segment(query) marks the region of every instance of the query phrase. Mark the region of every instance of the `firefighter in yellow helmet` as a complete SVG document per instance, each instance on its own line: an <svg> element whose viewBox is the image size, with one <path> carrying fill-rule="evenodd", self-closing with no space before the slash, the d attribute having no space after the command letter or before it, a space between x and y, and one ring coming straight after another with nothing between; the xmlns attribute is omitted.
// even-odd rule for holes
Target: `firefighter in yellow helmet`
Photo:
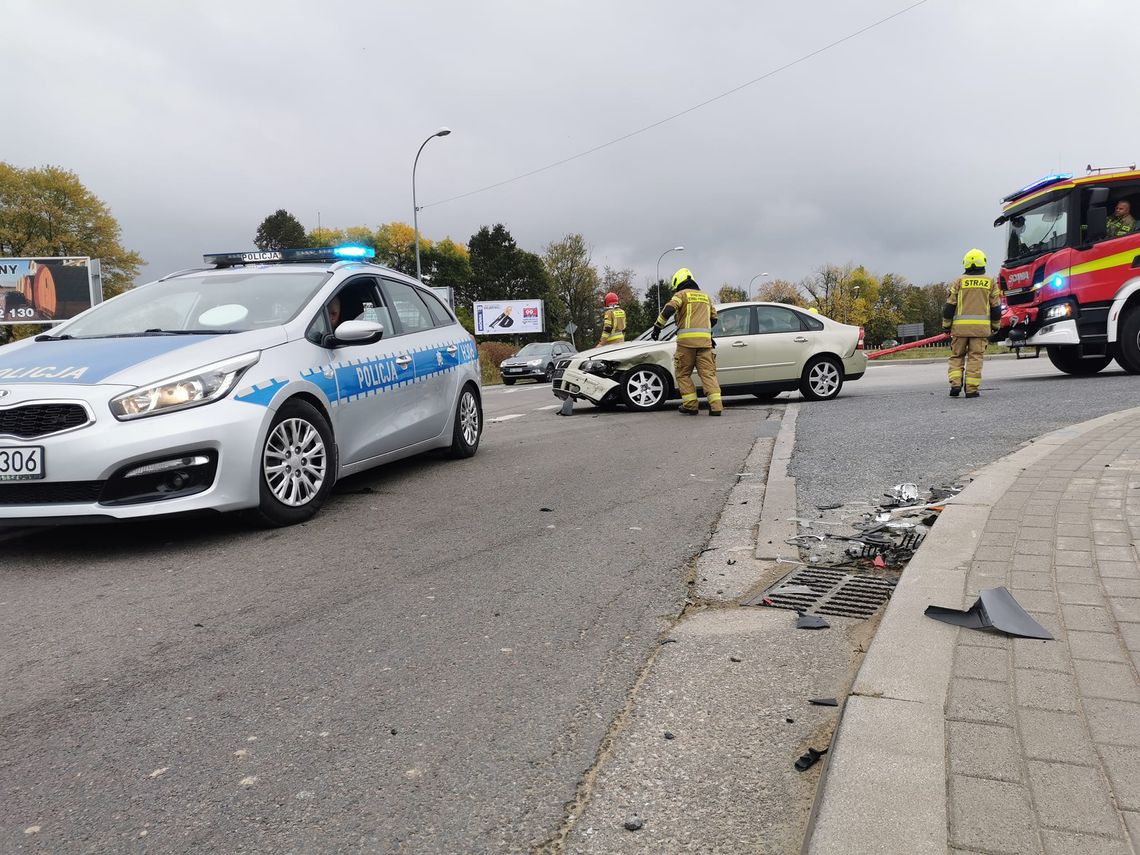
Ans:
<svg viewBox="0 0 1140 855"><path fill-rule="evenodd" d="M605 294L604 299L605 310L603 320L603 329L597 345L599 347L625 342L626 312L619 306L620 301L618 295L612 291Z"/></svg>
<svg viewBox="0 0 1140 855"><path fill-rule="evenodd" d="M717 322L717 314L708 295L701 291L687 268L681 268L673 276L674 295L662 309L651 332L651 338L657 340L661 330L671 317L675 316L677 329L674 370L682 401L680 413L695 416L698 412L698 398L692 374L695 368L708 401L711 416L721 416L723 409L720 387L717 381L712 330Z"/></svg>
<svg viewBox="0 0 1140 855"><path fill-rule="evenodd" d="M948 375L951 397L958 397L964 385L966 398L979 398L983 361L986 344L991 334L998 329L1001 314L999 289L995 281L985 275L986 257L979 249L971 249L963 259L965 273L952 284L949 296L943 311L943 329L951 333L951 354L949 358Z"/></svg>

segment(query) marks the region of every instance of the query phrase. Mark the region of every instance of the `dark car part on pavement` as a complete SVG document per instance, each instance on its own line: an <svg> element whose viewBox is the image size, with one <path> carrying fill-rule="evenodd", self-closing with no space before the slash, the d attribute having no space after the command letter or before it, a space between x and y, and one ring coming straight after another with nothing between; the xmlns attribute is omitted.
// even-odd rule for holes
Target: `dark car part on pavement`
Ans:
<svg viewBox="0 0 1140 855"><path fill-rule="evenodd" d="M818 751L812 748L808 748L808 750L795 761L794 766L796 770L801 772L805 771L815 764L823 755L827 753L828 749L826 748L821 751Z"/></svg>
<svg viewBox="0 0 1140 855"><path fill-rule="evenodd" d="M967 611L932 605L925 610L925 615L941 622L972 629L991 630L1018 637L1053 640L1054 636L1031 617L1004 586L982 590L977 601Z"/></svg>

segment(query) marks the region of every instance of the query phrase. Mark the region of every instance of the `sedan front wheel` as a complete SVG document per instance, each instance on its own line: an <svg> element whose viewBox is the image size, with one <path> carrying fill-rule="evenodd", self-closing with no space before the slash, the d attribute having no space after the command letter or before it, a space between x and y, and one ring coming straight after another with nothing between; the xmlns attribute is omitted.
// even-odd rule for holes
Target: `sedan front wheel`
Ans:
<svg viewBox="0 0 1140 855"><path fill-rule="evenodd" d="M668 375L660 368L653 366L638 366L627 372L622 378L620 387L622 399L626 406L633 410L645 412L662 408L668 397L670 383Z"/></svg>

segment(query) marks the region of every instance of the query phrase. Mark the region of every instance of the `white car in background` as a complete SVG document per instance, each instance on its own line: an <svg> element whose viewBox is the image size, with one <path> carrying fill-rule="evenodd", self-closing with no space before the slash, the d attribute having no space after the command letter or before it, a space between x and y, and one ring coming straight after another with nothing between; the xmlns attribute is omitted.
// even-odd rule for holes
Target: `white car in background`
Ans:
<svg viewBox="0 0 1140 855"><path fill-rule="evenodd" d="M344 247L207 255L205 268L181 272L121 294L42 335L0 348L0 525L59 524L196 512L247 510L262 524L285 525L308 520L320 509L337 478L431 449L443 449L458 459L476 453L482 428L480 374L476 345L448 307L413 279L365 260L371 249Z"/></svg>
<svg viewBox="0 0 1140 855"><path fill-rule="evenodd" d="M792 306L773 303L732 303L717 306L718 324L713 328L718 380L725 395L750 394L767 401L786 391L798 390L809 400L828 400L838 395L844 383L860 379L866 370L862 330ZM673 367L675 325L669 324L656 342L643 333L637 340L586 351L558 364L553 382L553 393L560 398L584 399L604 408L622 403L631 410L647 411L660 408L669 400L679 398ZM700 386L696 373L693 380Z"/></svg>

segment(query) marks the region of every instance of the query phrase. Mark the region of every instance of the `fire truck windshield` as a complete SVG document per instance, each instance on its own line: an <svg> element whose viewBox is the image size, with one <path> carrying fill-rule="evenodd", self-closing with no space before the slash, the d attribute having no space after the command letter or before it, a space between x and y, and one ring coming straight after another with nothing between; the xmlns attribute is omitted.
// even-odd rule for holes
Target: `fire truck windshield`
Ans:
<svg viewBox="0 0 1140 855"><path fill-rule="evenodd" d="M1008 220L1007 262L1021 261L1061 248L1066 244L1068 233L1068 196L1061 196L1019 213Z"/></svg>

